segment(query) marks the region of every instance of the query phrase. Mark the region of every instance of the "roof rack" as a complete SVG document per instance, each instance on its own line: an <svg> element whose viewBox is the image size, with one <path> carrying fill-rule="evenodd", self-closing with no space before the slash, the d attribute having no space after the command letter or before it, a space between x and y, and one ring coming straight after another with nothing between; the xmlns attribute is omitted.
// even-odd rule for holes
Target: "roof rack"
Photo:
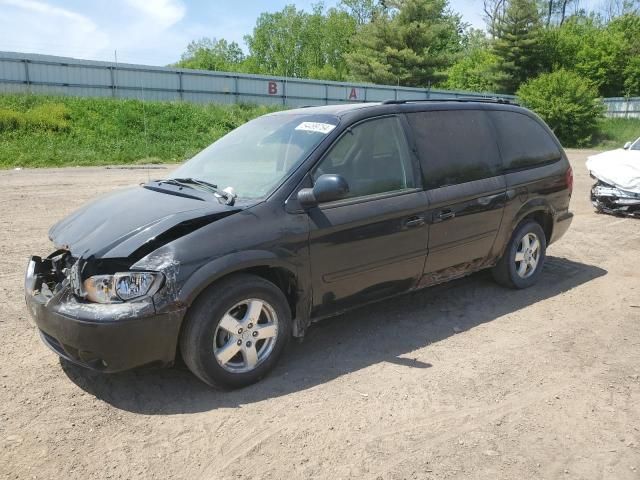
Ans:
<svg viewBox="0 0 640 480"><path fill-rule="evenodd" d="M426 99L387 100L381 103L384 104L404 104L408 103L431 102L472 102L489 103L519 106L519 104L510 100L498 97L485 98L471 97L454 97L450 98Z"/></svg>

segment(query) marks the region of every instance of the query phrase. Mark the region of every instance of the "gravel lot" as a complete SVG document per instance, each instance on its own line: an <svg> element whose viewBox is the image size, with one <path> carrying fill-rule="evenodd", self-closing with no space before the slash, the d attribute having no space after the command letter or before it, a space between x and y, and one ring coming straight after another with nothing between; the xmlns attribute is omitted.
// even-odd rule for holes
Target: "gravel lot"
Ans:
<svg viewBox="0 0 640 480"><path fill-rule="evenodd" d="M567 235L548 250L548 262L538 285L526 291L509 291L496 286L486 272L347 314L314 326L303 344L293 344L272 376L252 387L227 393L210 390L181 366L167 370L147 370L109 376L94 374L62 362L41 343L28 319L22 292L23 273L28 254L48 254L51 250L46 233L51 224L97 194L166 174L167 170L82 168L0 171L0 478L167 478L210 479L242 478L487 479L640 479L640 221L595 214L587 198L591 181L583 165L588 151L571 151L570 155L575 172L574 223Z"/></svg>

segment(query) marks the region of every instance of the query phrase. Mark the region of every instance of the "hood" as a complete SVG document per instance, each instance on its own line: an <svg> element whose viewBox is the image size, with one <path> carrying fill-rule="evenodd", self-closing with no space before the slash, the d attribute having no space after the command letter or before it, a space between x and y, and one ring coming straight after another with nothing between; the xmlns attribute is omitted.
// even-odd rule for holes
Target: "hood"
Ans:
<svg viewBox="0 0 640 480"><path fill-rule="evenodd" d="M587 168L593 176L606 183L630 192L640 193L640 151L630 150L619 149L595 155L589 157L586 163Z"/></svg>
<svg viewBox="0 0 640 480"><path fill-rule="evenodd" d="M156 248L207 224L240 211L241 207L221 204L212 196L196 190L180 191L177 188L163 184L162 188L139 186L111 193L87 204L54 225L49 232L49 237L57 247L69 250L74 257L119 258L126 258L137 252L148 251ZM159 239L163 242L157 245Z"/></svg>

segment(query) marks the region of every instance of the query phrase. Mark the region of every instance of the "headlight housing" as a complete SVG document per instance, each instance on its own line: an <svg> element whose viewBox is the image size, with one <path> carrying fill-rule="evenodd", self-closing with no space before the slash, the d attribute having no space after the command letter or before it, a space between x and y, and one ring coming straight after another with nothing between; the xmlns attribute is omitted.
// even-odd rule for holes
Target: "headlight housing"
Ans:
<svg viewBox="0 0 640 480"><path fill-rule="evenodd" d="M161 285L164 277L160 272L120 272L112 275L97 275L87 278L83 283L83 289L87 299L93 302L100 303L118 303L137 299L141 297L153 295Z"/></svg>

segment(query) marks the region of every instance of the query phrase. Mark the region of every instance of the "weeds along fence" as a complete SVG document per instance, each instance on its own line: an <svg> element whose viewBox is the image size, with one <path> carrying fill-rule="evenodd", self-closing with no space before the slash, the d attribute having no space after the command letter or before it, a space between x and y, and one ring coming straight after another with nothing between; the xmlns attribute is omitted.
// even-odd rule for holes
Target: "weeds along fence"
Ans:
<svg viewBox="0 0 640 480"><path fill-rule="evenodd" d="M7 52L0 52L0 93L33 93L95 97L133 98L142 100L179 101L228 104L241 103L280 105L293 107L300 106L411 99L428 99L470 97L484 98L495 97L493 93L475 93L344 82L322 81L247 74L229 73L84 60L53 56ZM512 100L513 96L499 95Z"/></svg>

